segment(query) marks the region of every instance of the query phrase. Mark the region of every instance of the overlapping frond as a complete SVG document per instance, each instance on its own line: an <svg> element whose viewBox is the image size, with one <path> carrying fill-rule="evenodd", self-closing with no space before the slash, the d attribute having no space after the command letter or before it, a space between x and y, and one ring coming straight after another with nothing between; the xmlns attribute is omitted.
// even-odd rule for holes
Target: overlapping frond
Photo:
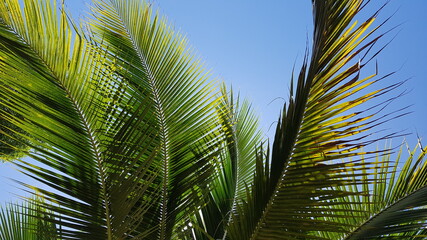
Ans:
<svg viewBox="0 0 427 240"><path fill-rule="evenodd" d="M402 161L405 147L404 144L396 156L389 154L380 159L378 157L377 162L384 170L380 171L376 171L373 177L378 180L376 184L368 184L361 187L366 191L373 192L370 196L350 198L343 199L343 208L360 209L360 216L356 218L349 218L348 221L354 221L352 225L356 225L349 234L340 237L344 239L404 239L425 238L425 233L427 214L425 209L427 205L426 198L426 194L427 178L425 173L427 167L425 155L427 150L421 146L417 146L414 150L408 150L408 157Z"/></svg>
<svg viewBox="0 0 427 240"><path fill-rule="evenodd" d="M60 230L56 228L52 221L48 221L49 214L44 215L45 209L40 208L39 204L41 200L39 199L30 199L29 201L19 204L12 204L10 203L6 206L0 207L0 239L18 240L22 239L29 240L45 240L56 239L57 236Z"/></svg>
<svg viewBox="0 0 427 240"><path fill-rule="evenodd" d="M375 163L378 167L370 173L372 179L376 179L374 183L365 182L361 185L347 186L340 188L347 191L362 191L368 193L360 196L345 196L334 201L343 211L339 214L347 214L348 218L343 218L341 221L349 226L348 231L342 233L332 232L323 232L318 234L323 237L329 239L412 239L425 238L426 216L425 208L426 204L425 197L426 178L425 174L426 168L426 149L419 144L416 148L410 151L404 143L400 149L396 154L391 150L390 146L386 146L387 153L375 156ZM409 157L404 158L405 152L404 148L407 148ZM334 216L325 216L325 219L331 220ZM353 211L349 214L345 212L349 210ZM351 181L356 181L355 176Z"/></svg>
<svg viewBox="0 0 427 240"><path fill-rule="evenodd" d="M215 112L218 102L215 98L215 89L207 82L209 75L187 46L187 40L179 34L174 32L167 22L158 15L152 13L152 9L147 3L139 1L112 1L95 1L94 14L91 26L93 30L94 38L102 48L107 49L110 61L117 65L117 72L123 80L128 83L135 92L149 99L148 105L153 113L149 120L157 129L157 136L153 141L159 148L159 153L153 160L153 165L157 170L157 175L153 187L158 191L154 195L158 201L153 201L147 212L151 217L140 226L148 231L153 230L151 238L166 239L178 233L187 222L187 217L197 210L203 196L208 190L208 184L212 178L212 172L215 160L213 156L219 151L220 129L221 124Z"/></svg>
<svg viewBox="0 0 427 240"><path fill-rule="evenodd" d="M97 183L97 169L93 160L95 151L88 128L88 121L83 115L90 117L89 113L83 113L84 104L79 104L91 89L79 90L80 87L84 87L87 79L86 70L90 70L90 59L86 57L80 37L75 35L73 48L72 43L72 33L64 12L58 12L57 7L46 1L24 1L24 7L22 12L18 1L4 1L0 6L0 16L1 58L0 69L2 85L0 91L2 95L8 97L7 101L2 101L2 105L23 117L19 118L6 111L1 112L3 118L29 134L22 136L35 151L28 153L35 159L60 172L54 172L44 167L29 165L23 160L16 163L27 174L45 183L54 189L70 197L64 197L48 191L43 191L49 199L58 203L71 210L62 213L76 219L89 219L95 215L98 220L103 205L99 205L100 190ZM94 228L95 221L80 220L79 223L72 222L68 224L69 232L63 238L76 236L73 228ZM88 211L88 205L95 206ZM53 216L59 212L53 209ZM98 227L102 226L98 221Z"/></svg>
<svg viewBox="0 0 427 240"><path fill-rule="evenodd" d="M45 197L48 203L43 206L51 211L53 222L65 228L61 237L65 239L111 239L154 236L162 238L172 235L177 222L184 222L184 212L193 212L207 185L213 164L212 156L218 149L218 122L215 112L216 105L212 87L206 84L207 76L198 61L193 61L192 56L186 48L185 40L168 28L165 22L151 18L151 10L148 4L135 1L126 5L113 1L106 5L102 2L95 11L109 17L113 14L124 18L117 23L126 30L116 37L109 20L102 24L105 28L100 31L95 27L94 36L99 32L103 37L102 42L90 42L75 26L70 24L66 14L50 1L38 0L25 0L22 13L18 1L5 0L0 8L1 26L1 95L9 98L0 104L21 115L22 119L2 110L2 118L28 133L22 136L34 150L27 154L39 163L33 165L23 160L16 163L24 173L38 180L52 189L38 189ZM124 40L118 45L113 45L116 39ZM103 42L111 44L111 48L104 48ZM125 48L127 39L130 49ZM127 19L128 15L139 16ZM141 41L140 36L148 37Z"/></svg>
<svg viewBox="0 0 427 240"><path fill-rule="evenodd" d="M45 206L52 210L53 220L60 215L70 220L58 223L69 228L63 234L63 238L83 238L91 236L95 239L102 239L107 235L100 230L106 226L104 221L109 217L105 212L106 195L105 186L97 182L106 178L102 174L103 165L99 152L99 144L96 139L94 127L97 117L95 113L96 106L87 104L87 100L98 101L91 86L90 75L94 71L92 58L79 35L72 40L73 32L64 11L58 13L57 6L52 6L51 1L25 1L22 13L18 1L6 1L1 5L2 35L2 81L5 87L1 89L2 93L10 98L4 105L23 116L24 121L14 117L6 112L1 112L9 121L29 133L28 139L35 152L28 153L32 157L50 168L27 164L24 160L17 163L25 173L49 186L57 192L40 189L49 201L58 203L61 207L50 205Z"/></svg>
<svg viewBox="0 0 427 240"><path fill-rule="evenodd" d="M360 177L368 174L377 167L368 161L361 161L358 156L368 157L371 153L357 150L380 139L389 138L394 134L375 138L364 132L381 123L399 115L382 114L382 109L394 97L364 111L358 110L358 106L374 98L382 95L396 88L402 83L391 84L381 89L366 90L382 78L375 79L377 72L367 77L362 77L362 71L376 53L369 54L372 47L382 35L372 36L378 28L369 29L376 17L376 13L360 24L352 23L353 19L364 6L364 1L356 0L346 1L313 1L314 25L313 47L310 60L306 57L298 76L295 89L291 86L290 98L277 127L276 134L271 152L271 160L262 156L264 162L272 161L264 168L259 167L252 185L248 190L248 200L241 203L239 211L233 216L234 220L228 229L231 239L318 239L317 232L348 232L348 226L339 220L348 216L338 213L342 211L334 200L347 195L356 195L361 193L340 189L336 186L356 185L373 179ZM343 162L336 160L352 157L355 160ZM326 220L320 216L334 216Z"/></svg>
<svg viewBox="0 0 427 240"><path fill-rule="evenodd" d="M221 114L226 129L232 129L228 139L227 140L228 145L230 146L228 152L230 160L221 162L231 162L231 167L233 174L232 178L236 185L234 188L235 189L233 194L234 198L243 199L246 194L246 185L250 183L254 174L256 154L257 149L262 142L262 138L260 130L258 128L258 120L248 100L245 100L241 103L238 95L236 101L232 90L228 94L225 85L222 89L222 100L220 110L225 109L227 114Z"/></svg>
<svg viewBox="0 0 427 240"><path fill-rule="evenodd" d="M239 96L235 97L232 89L228 92L226 87L223 84L221 101L218 107L218 113L222 120L222 124L226 137L223 144L225 145L219 157L219 164L217 170L217 176L212 183L212 191L206 197L207 202L192 223L194 227L187 230L190 239L194 238L193 231L197 239L206 239L208 235L214 239L220 239L224 236L226 227L231 219L231 212L235 211L236 204L246 197L246 187L252 180L254 174L257 148L262 141L262 136L258 126L258 119L247 100L240 101Z"/></svg>

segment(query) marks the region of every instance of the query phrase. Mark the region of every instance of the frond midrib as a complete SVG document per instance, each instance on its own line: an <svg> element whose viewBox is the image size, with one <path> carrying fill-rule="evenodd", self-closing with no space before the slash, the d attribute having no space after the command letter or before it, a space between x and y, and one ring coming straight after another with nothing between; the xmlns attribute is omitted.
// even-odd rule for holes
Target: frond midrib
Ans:
<svg viewBox="0 0 427 240"><path fill-rule="evenodd" d="M77 100L74 98L72 93L65 86L48 63L44 60L37 50L33 48L31 44L28 43L20 34L7 24L1 20L1 23L9 29L16 37L34 53L44 66L48 69L51 76L55 79L58 86L65 92L67 97L70 101L79 117L85 131L89 139L92 150L97 163L97 166L100 174L101 186L103 192L102 194L104 199L105 214L107 225L108 236L108 240L112 239L111 219L110 218L107 195L107 191L106 178L102 165L103 162L98 144L96 144L96 139L93 131L90 127L84 113L82 109L79 105Z"/></svg>
<svg viewBox="0 0 427 240"><path fill-rule="evenodd" d="M131 42L133 49L138 56L142 66L145 70L151 90L151 95L154 102L155 107L156 111L157 124L159 124L159 135L161 139L161 154L163 159L162 200L160 212L161 213L160 222L160 232L159 239L165 239L167 230L167 224L168 212L167 205L168 207L169 184L169 164L170 158L169 149L170 145L169 140L169 131L168 127L166 123L166 116L161 98L159 94L159 90L156 84L156 79L148 63L147 58L139 49L133 36L129 31L129 29L123 18L119 12L116 5L114 5L116 11L120 21L126 33L126 35Z"/></svg>
<svg viewBox="0 0 427 240"><path fill-rule="evenodd" d="M266 218L268 213L270 212L273 207L275 199L275 197L274 193L278 191L278 190L282 184L282 177L286 174L289 161L286 161L280 176L282 176L277 182L275 185L274 190L270 193L272 194L269 199L268 202L263 210L262 215L258 221L252 234L250 240L254 240L256 239L262 224L263 224ZM298 124L298 132L293 141L292 146L294 146L298 139L298 137L303 120L303 118L302 117ZM286 158L286 159L290 159L294 151L294 147L292 147L292 149L289 153L289 154ZM306 102L303 104L306 105Z"/></svg>
<svg viewBox="0 0 427 240"><path fill-rule="evenodd" d="M239 176L238 166L238 162L240 158L240 154L238 146L238 139L236 133L236 128L235 124L231 127L232 131L231 136L232 142L229 144L231 145L229 149L230 155L230 159L232 156L231 152L232 148L233 148L235 152L235 159L231 161L232 166L232 170L235 178L233 182L234 193L231 197L233 198L228 219L225 225L225 227L226 227L231 223L232 219L232 213L233 213L235 209L237 204L237 200ZM223 235L222 240L225 240L227 236L227 229L225 228L224 234ZM232 124L234 123L230 123L228 124Z"/></svg>

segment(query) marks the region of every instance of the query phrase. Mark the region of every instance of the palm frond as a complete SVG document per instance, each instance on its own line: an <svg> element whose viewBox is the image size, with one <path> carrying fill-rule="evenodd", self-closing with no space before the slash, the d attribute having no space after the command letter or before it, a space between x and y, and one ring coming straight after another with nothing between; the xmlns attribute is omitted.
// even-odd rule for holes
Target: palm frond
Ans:
<svg viewBox="0 0 427 240"><path fill-rule="evenodd" d="M43 199L28 199L25 203L15 204L10 203L7 205L0 208L0 239L19 240L23 239L28 240L54 240L58 234L58 230L54 224L53 224L45 219L49 217L49 214L42 214L47 211L39 206L39 204Z"/></svg>
<svg viewBox="0 0 427 240"><path fill-rule="evenodd" d="M385 139L397 136L396 134L374 137L365 132L385 121L397 117L401 113L382 114L384 107L395 98L393 97L364 111L357 110L359 105L393 90L403 83L391 84L387 87L368 91L369 87L386 77L375 79L377 72L367 77L361 77L361 72L377 53L370 54L372 47L382 35L372 36L379 27L368 30L376 18L377 12L361 24L351 23L364 6L365 2L360 0L346 1L313 1L314 21L314 32L311 59L306 56L298 76L295 93L292 85L289 101L278 124L270 158L261 154L259 162L271 163L262 168L258 167L252 186L248 186L248 199L241 203L228 230L231 239L319 239L318 232L348 232L349 226L340 220L347 217L334 201L342 196L363 194L359 192L341 190L336 186L351 186L374 180L362 176L369 175L372 170L379 167L373 163L356 158L367 158L376 151L367 152L358 150L381 139ZM344 162L336 161L351 157L357 159ZM327 219L321 217L334 216ZM345 211L350 214L352 209Z"/></svg>
<svg viewBox="0 0 427 240"><path fill-rule="evenodd" d="M246 185L250 183L254 174L255 169L256 153L258 146L262 141L262 136L258 126L258 120L248 100L240 101L240 97L234 95L232 89L228 92L224 84L221 89L222 95L220 104L218 107L218 113L222 120L226 136L223 150L219 156L219 165L216 171L218 175L216 179L212 182L212 191L207 196L206 204L197 215L196 220L192 222L193 226L200 226L200 232L198 228L188 229L190 237L194 233L198 239L203 239L208 236L214 239L218 239L223 237L227 226L231 218L231 212L235 211L236 204L246 196Z"/></svg>
<svg viewBox="0 0 427 240"><path fill-rule="evenodd" d="M426 197L426 192L427 178L425 173L427 167L426 158L426 149L417 146L414 150L408 151L409 157L402 162L403 151L405 147L404 148L403 144L394 161L390 159L394 155L388 154L386 159L381 160L377 159L378 164L381 164L384 170L375 172L374 178L378 180L376 184L363 186L363 188L371 190L372 194L363 198L343 199L345 207L355 209L359 206L363 208L361 212L362 218L348 219L356 222L357 227L353 229L350 233L344 236L344 239L375 239L379 238L384 239L409 239L425 237L425 231L427 215L425 208L427 206ZM420 152L417 157L417 150ZM389 164L392 161L393 165Z"/></svg>
<svg viewBox="0 0 427 240"><path fill-rule="evenodd" d="M25 131L29 136L22 135L36 152L32 151L28 154L34 159L50 168L32 165L23 160L16 162L24 173L44 183L61 194L46 190L39 190L49 200L43 206L51 211L53 223L68 227L63 233L62 238L87 238L102 239L107 235L101 230L109 225L104 222L110 217L105 214L106 205L100 204L106 198L105 185L99 184L98 179L105 180L100 167L102 163L99 154L99 145L94 138L93 124L95 126L95 106L87 106L84 100L91 97L96 101L94 90L91 86L90 75L94 70L94 58L90 56L87 46L79 35L73 32L64 11L58 11L56 6L49 1L25 1L22 12L18 1L5 1L0 7L0 28L2 60L0 66L2 84L1 93L9 98L9 102L2 102L2 105L11 109L23 118L18 118L2 110L2 115L6 120ZM57 222L58 215L65 216L68 222ZM61 204L61 208L47 203L54 202Z"/></svg>
<svg viewBox="0 0 427 240"><path fill-rule="evenodd" d="M163 58L170 60L154 67L163 68L163 74L174 73L167 80L179 90L163 101L164 109L160 110L155 96L165 96L169 84L158 82L164 87L154 90L144 83L145 74L126 79L128 73L137 73L128 63L140 60L127 58L127 70L120 69L123 62L110 62L109 52L96 47L86 40L78 29L70 24L65 13L49 1L37 0L25 0L22 14L18 1L8 1L0 7L1 26L1 94L8 96L10 101L0 103L23 116L22 120L2 110L2 118L26 132L28 136L23 136L34 150L28 153L39 164L31 164L23 160L16 162L24 173L46 185L53 190L24 185L36 189L46 196L47 202L43 206L50 211L52 222L66 229L61 234L61 239L111 239L152 235L171 234L176 219L183 218L182 212L191 211L188 206L199 198L209 179L209 172L213 164L210 156L214 153L216 138L214 133L216 126L215 104L210 103L211 87L204 84L207 76L200 76L199 63L185 60L190 58L183 49L184 45L159 23L147 20L166 34L158 43L167 45L173 53ZM139 5L138 9L148 15L148 5ZM195 130L186 135L185 128ZM164 214L159 222L158 213ZM169 39L173 44L163 43ZM184 60L179 62L181 54Z"/></svg>

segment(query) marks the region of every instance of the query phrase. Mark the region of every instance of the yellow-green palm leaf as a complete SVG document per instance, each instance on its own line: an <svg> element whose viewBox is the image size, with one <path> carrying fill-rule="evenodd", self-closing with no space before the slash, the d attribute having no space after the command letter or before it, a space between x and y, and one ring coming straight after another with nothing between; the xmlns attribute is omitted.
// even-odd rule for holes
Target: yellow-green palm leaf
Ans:
<svg viewBox="0 0 427 240"><path fill-rule="evenodd" d="M246 200L241 202L227 229L230 239L324 239L317 233L346 232L351 228L343 219L348 218L354 210L348 209L344 214L336 200L343 196L363 194L357 191L343 190L339 186L356 185L374 180L362 177L369 174L376 167L374 163L361 161L360 157L368 158L373 153L360 151L361 148L374 142L394 135L372 137L366 132L381 122L393 117L382 113L380 109L391 99L373 107L365 107L366 111L356 110L359 105L395 89L400 82L381 89L369 88L381 79L373 72L371 76L363 77L362 71L376 53L370 53L372 47L381 36L372 36L378 28L370 28L376 17L376 13L358 25L353 19L364 6L365 1L358 0L330 1L313 1L314 23L313 44L310 54L307 55L297 76L295 89L292 85L289 101L285 106L282 117L279 121L270 154L266 156L261 152L258 158L256 173L252 184L248 186ZM352 161L336 161L353 157Z"/></svg>

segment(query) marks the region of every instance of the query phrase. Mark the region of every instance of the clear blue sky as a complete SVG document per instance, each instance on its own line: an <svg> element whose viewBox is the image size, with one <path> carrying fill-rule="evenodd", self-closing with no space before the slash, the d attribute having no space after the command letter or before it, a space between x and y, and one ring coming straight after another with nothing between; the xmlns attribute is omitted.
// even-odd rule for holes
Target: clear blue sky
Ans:
<svg viewBox="0 0 427 240"><path fill-rule="evenodd" d="M277 0L267 1L219 0L211 1L189 0L157 0L153 3L160 8L160 13L167 16L172 24L189 38L191 44L206 62L207 66L213 70L214 75L240 91L241 95L250 99L262 119L261 125L268 137L273 134L274 127L268 131L269 126L277 119L284 101L280 99L268 104L277 97L288 98L289 81L294 63L300 63L305 50L307 37L311 37L312 21L310 0ZM427 101L427 0L393 0L380 15L380 19L384 19L396 12L395 15L383 29L384 31L401 24L391 36L397 35L393 41L381 54L378 59L380 73L384 74L396 70L400 71L389 81L395 81L412 78L403 86L411 92L394 103L391 110L407 105L414 105L409 109L414 113L383 126L397 131L402 130L419 134L427 145L427 112L425 108ZM8 192L17 192L13 182L4 178L8 177L22 179L10 166L2 166L0 177L2 182L1 187L0 204L16 198ZM65 0L75 19L87 12L85 5L88 0ZM367 10L375 9L385 1L374 0ZM416 139L415 134L406 139Z"/></svg>

